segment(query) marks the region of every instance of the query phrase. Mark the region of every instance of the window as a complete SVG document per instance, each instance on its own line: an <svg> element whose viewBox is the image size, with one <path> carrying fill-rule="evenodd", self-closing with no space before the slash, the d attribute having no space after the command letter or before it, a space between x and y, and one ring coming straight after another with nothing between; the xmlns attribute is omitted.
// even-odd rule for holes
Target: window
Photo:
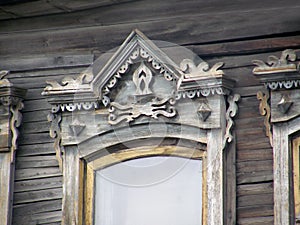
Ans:
<svg viewBox="0 0 300 225"><path fill-rule="evenodd" d="M180 225L184 224L197 225L202 225L202 160L193 160L185 158L162 156L151 157L135 159L107 167L96 172L95 183L95 224L100 225L123 225L142 224L146 225L161 224L167 224Z"/></svg>
<svg viewBox="0 0 300 225"><path fill-rule="evenodd" d="M43 93L52 105L50 134L55 138L54 146L64 171L63 225L76 224L95 225L100 220L109 220L111 213L116 213L115 205L120 208L126 202L131 205L127 210L137 209L135 202L146 194L135 192L131 189L125 189L101 179L101 171L109 171L122 165L148 160L168 158L168 162L184 160L182 158L193 158L192 162L204 168L198 178L189 181L200 182L186 193L163 194L170 201L168 207L173 207L171 220L175 218L182 206L192 204L189 200L193 194L197 200L186 209L192 209L181 219L192 219L192 225L204 223L211 225L233 224L235 220L235 147L232 130L234 124L232 119L237 113L238 94L229 95L234 85L234 81L226 77L221 69L223 63L217 63L211 67L188 49L169 43L164 43L164 48L168 55L138 30L134 30L108 61L106 56L99 57L92 66L75 78L65 77L62 84L56 81L50 81ZM120 196L122 192L128 191L127 200L121 203L101 197L109 184ZM168 186L184 185L178 177L174 176L174 182ZM113 212L101 206L103 204L114 208ZM182 205L172 201L181 197ZM118 215L113 221L122 219L122 214ZM129 177L121 171L122 178ZM189 176L193 177L197 175L189 172ZM128 224L135 218L129 217ZM163 185L158 190L167 189ZM157 207L156 214L161 214ZM139 209L144 205L141 201ZM182 194L188 195L182 199ZM162 172L167 168L161 168Z"/></svg>

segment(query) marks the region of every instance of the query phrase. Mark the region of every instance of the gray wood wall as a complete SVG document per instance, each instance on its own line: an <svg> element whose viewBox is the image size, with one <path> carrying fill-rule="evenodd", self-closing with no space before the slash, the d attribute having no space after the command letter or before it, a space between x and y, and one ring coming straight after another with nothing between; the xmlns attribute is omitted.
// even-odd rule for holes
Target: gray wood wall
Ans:
<svg viewBox="0 0 300 225"><path fill-rule="evenodd" d="M62 176L55 157L53 142L48 133L49 127L46 117L51 107L40 94L47 79L61 79L67 75L76 75L90 65L94 58L111 49L120 45L132 29L138 28L151 39L172 42L189 48L211 64L221 61L225 62L224 72L238 82L234 92L241 94L242 98L239 104L239 113L236 119L237 145L237 224L243 225L252 224L273 224L273 199L272 150L264 131L263 118L259 113L256 92L262 88L258 81L252 74L252 59L266 60L271 53L280 56L280 51L289 48L300 48L300 1L223 1L219 0L209 1L196 0L178 1L142 0L140 1L106 1L107 5L94 7L91 3L79 10L72 4L53 11L42 8L42 3L34 7L26 4L21 7L0 6L0 68L12 71L9 77L13 83L28 89L23 112L23 122L17 155L15 182L13 224L60 224L61 218Z"/></svg>

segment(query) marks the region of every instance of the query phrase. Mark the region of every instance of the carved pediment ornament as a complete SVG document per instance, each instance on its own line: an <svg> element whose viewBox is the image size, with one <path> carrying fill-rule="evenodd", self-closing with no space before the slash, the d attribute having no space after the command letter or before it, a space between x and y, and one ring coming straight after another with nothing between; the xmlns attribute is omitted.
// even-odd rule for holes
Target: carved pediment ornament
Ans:
<svg viewBox="0 0 300 225"><path fill-rule="evenodd" d="M227 95L234 82L228 79L225 79L223 71L219 69L223 66L223 63L217 63L210 68L206 62L201 62L197 67L191 59L183 59L179 66L175 63L153 43L138 30L134 30L102 69L94 76L91 67L75 78L69 76L64 78L60 84L56 81L47 81L47 85L42 94L50 97L49 101L53 106L52 112L65 111L86 110L96 109L100 107L100 102L107 108L111 100L109 96L111 91L129 70L131 65L142 62L152 67L149 69L156 71L160 74L167 80L174 83L177 89L174 89L175 99L186 98L190 98L213 95ZM55 99L55 96L61 96L59 99Z"/></svg>
<svg viewBox="0 0 300 225"><path fill-rule="evenodd" d="M295 62L296 58L296 55L294 50L288 49L283 51L280 58L276 56L269 56L267 63L261 60L253 60L253 64L258 65L253 70L254 75L255 74L270 74L277 73L290 72L294 72L298 70L297 68L297 64L291 62Z"/></svg>
<svg viewBox="0 0 300 225"><path fill-rule="evenodd" d="M268 62L264 62L261 60L253 60L253 64L257 65L253 70L254 75L255 75L263 82L265 86L271 90L284 89L289 89L296 88L300 87L299 70L299 63L298 66L296 62L297 56L294 50L288 49L283 51L280 58L273 56L269 56Z"/></svg>

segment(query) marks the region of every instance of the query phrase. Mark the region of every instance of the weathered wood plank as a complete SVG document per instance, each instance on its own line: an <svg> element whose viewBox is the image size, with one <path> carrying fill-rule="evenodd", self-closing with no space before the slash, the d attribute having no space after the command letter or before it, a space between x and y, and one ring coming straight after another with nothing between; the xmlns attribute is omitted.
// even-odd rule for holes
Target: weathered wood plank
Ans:
<svg viewBox="0 0 300 225"><path fill-rule="evenodd" d="M266 182L273 181L273 171L271 170L267 170L265 171L260 171L254 172L250 171L241 173L237 173L237 184L248 184L262 182Z"/></svg>
<svg viewBox="0 0 300 225"><path fill-rule="evenodd" d="M40 157L34 156L32 157L21 157L23 158L22 160L18 160L16 163L16 169L34 168L52 167L57 166L58 166L58 162L55 156L42 156ZM26 160L26 161L23 160L25 158L29 158L32 160L30 161ZM37 158L39 159L34 159ZM41 158L43 159L40 159Z"/></svg>
<svg viewBox="0 0 300 225"><path fill-rule="evenodd" d="M242 218L238 220L238 224L241 225L254 225L252 224L259 225L272 225L274 224L274 220L273 216L267 216L263 217L258 217L246 218Z"/></svg>
<svg viewBox="0 0 300 225"><path fill-rule="evenodd" d="M233 15L239 12L265 12L267 18L270 9L281 9L288 12L290 8L299 6L299 2L295 0L290 0L285 4L279 1L254 1L241 3L240 1L224 1L216 0L208 2L202 0L194 1L196 0L176 1L161 1L157 0L147 1L135 1L127 3L129 0L114 2L109 8L105 7L92 7L91 0L88 1L74 1L70 2L60 1L52 1L62 8L68 11L68 13L49 15L51 11L42 10L44 6L34 10L37 16L37 11L44 16L37 19L30 17L19 19L18 21L10 20L2 21L2 31L9 32L23 31L37 29L56 29L64 27L81 27L101 24L106 26L119 24L134 23L145 21L161 20L163 19L197 15L201 14L206 16L209 20L207 13L214 14L223 14L225 21L228 14ZM72 13L74 5L78 6L78 3L89 5L89 10L84 10ZM102 2L110 2L108 1L100 1L95 5L102 6ZM29 10L33 11L32 7L26 9ZM28 3L24 5L29 5L32 3ZM21 16L18 11L17 15ZM265 22L261 19L261 23ZM123 3L122 6L118 4Z"/></svg>
<svg viewBox="0 0 300 225"><path fill-rule="evenodd" d="M262 161L254 161L238 162L237 165L237 172L240 173L247 172L252 171L250 172L267 171L272 171L273 167L273 160L264 160Z"/></svg>
<svg viewBox="0 0 300 225"><path fill-rule="evenodd" d="M237 206L240 207L251 206L268 205L273 205L274 203L273 197L273 193L263 193L265 194L249 195L240 196L238 197Z"/></svg>
<svg viewBox="0 0 300 225"><path fill-rule="evenodd" d="M128 31L132 30L137 27L143 31L150 39L167 41L181 45L185 45L193 43L203 43L236 39L266 35L270 35L279 34L285 32L294 32L299 30L299 8L296 4L288 8L288 12L282 13L282 8L274 8L266 10L261 10L238 12L234 14L230 12L218 14L211 14L208 20L207 15L189 16L172 18L155 21L139 22L138 27L136 23L116 25L112 26L97 26L59 30L9 34L3 34L0 38L0 52L5 55L20 54L46 53L56 52L62 49L68 50L73 49L99 49L102 53L120 45L122 41L128 35ZM251 17L251 23L248 22Z"/></svg>
<svg viewBox="0 0 300 225"><path fill-rule="evenodd" d="M272 160L273 158L273 152L271 148L265 149L255 149L251 148L253 149L243 149L238 151L237 154L237 158L238 162L248 161L263 160Z"/></svg>
<svg viewBox="0 0 300 225"><path fill-rule="evenodd" d="M53 139L50 137L48 132L44 132L46 133L41 133L25 134L21 136L20 135L19 141L20 145L26 145L48 143L53 143Z"/></svg>
<svg viewBox="0 0 300 225"><path fill-rule="evenodd" d="M62 213L61 210L57 210L59 211L44 212L42 213L32 214L24 216L14 217L13 220L13 224L16 225L24 225L24 224L28 225L45 224L50 223L61 222Z"/></svg>
<svg viewBox="0 0 300 225"><path fill-rule="evenodd" d="M15 181L25 180L29 180L39 178L54 177L61 176L62 174L58 167L51 167L49 168L39 168L41 169L32 168L22 169L16 170L15 175Z"/></svg>
<svg viewBox="0 0 300 225"><path fill-rule="evenodd" d="M43 155L54 154L55 152L53 145L53 143L40 143L42 144L24 145L19 145L19 147L17 151L17 157L22 156L28 156L39 155Z"/></svg>
<svg viewBox="0 0 300 225"><path fill-rule="evenodd" d="M238 214L239 214L238 218L250 218L266 216L273 216L273 205L267 205L263 206L263 205L261 206L256 206L242 207L238 208Z"/></svg>
<svg viewBox="0 0 300 225"><path fill-rule="evenodd" d="M21 216L28 216L28 215L40 213L45 212L56 211L61 210L62 202L61 198L57 200L53 199L55 200L49 200L38 202L29 203L16 205L13 207L14 213L14 217Z"/></svg>
<svg viewBox="0 0 300 225"><path fill-rule="evenodd" d="M58 0L52 0L51 2L39 0L37 1L27 1L16 4L5 4L0 7L1 10L8 12L12 15L6 17L2 16L6 19L11 18L11 17L16 18L40 16L70 12L74 11L107 6L110 5L118 5L122 3L131 2L136 0L120 0L117 2L110 0L103 0L99 1L95 0L80 0L72 1L62 0L56 1ZM12 1L7 1L10 3Z"/></svg>
<svg viewBox="0 0 300 225"><path fill-rule="evenodd" d="M52 55L47 56L43 55L37 56L32 56L17 58L6 58L0 57L0 61L1 69L5 70L16 71L20 71L42 69L64 68L69 67L88 66L92 64L94 59L93 54L71 55L57 55L50 56Z"/></svg>
<svg viewBox="0 0 300 225"><path fill-rule="evenodd" d="M21 133L24 134L36 133L49 132L50 124L51 123L45 120L46 121L37 121L33 123L27 122L28 123L23 123L19 130L20 130Z"/></svg>
<svg viewBox="0 0 300 225"><path fill-rule="evenodd" d="M32 202L37 202L41 201L58 199L62 199L62 188L53 188L55 189L39 190L29 191L23 192L19 192L14 194L14 202L15 206L17 204Z"/></svg>
<svg viewBox="0 0 300 225"><path fill-rule="evenodd" d="M47 117L49 113L49 110L37 110L39 111L34 111L34 113L32 112L24 112L23 115L23 120L24 124L26 122L38 122L47 120Z"/></svg>
<svg viewBox="0 0 300 225"><path fill-rule="evenodd" d="M15 188L14 191L15 193L20 192L29 191L40 190L44 189L43 190L54 188L57 188L62 187L62 176L58 176L54 177L41 178L30 180L26 180L16 181L14 184Z"/></svg>
<svg viewBox="0 0 300 225"><path fill-rule="evenodd" d="M239 185L237 188L237 194L238 196L247 195L266 194L270 194L273 193L273 183L271 182L267 182L269 183L251 184L243 185Z"/></svg>

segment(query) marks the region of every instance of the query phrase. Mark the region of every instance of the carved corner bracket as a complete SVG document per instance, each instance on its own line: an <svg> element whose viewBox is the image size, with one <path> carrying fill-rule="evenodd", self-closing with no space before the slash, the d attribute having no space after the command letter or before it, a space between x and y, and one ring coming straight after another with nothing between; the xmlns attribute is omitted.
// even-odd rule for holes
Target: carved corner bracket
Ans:
<svg viewBox="0 0 300 225"><path fill-rule="evenodd" d="M271 116L271 111L269 103L269 100L270 96L268 91L264 92L260 91L257 94L257 99L260 100L259 109L260 114L263 116L265 116L264 120L265 132L266 135L269 139L271 146L273 146L273 139L272 128L270 120Z"/></svg>
<svg viewBox="0 0 300 225"><path fill-rule="evenodd" d="M0 71L0 110L1 114L0 123L0 135L3 137L1 142L0 151L11 151L11 163L14 159L15 150L17 149L17 141L19 133L17 128L21 125L22 117L21 110L24 106L22 102L27 90L21 88L15 87L5 76L9 75L9 71Z"/></svg>
<svg viewBox="0 0 300 225"><path fill-rule="evenodd" d="M238 107L237 103L240 99L240 95L238 94L233 94L235 95L230 95L227 97L227 101L229 105L227 110L226 113L226 127L223 142L223 149L225 149L227 145L228 144L232 142L234 135L233 137L232 131L234 124L233 118L237 115L238 111Z"/></svg>

